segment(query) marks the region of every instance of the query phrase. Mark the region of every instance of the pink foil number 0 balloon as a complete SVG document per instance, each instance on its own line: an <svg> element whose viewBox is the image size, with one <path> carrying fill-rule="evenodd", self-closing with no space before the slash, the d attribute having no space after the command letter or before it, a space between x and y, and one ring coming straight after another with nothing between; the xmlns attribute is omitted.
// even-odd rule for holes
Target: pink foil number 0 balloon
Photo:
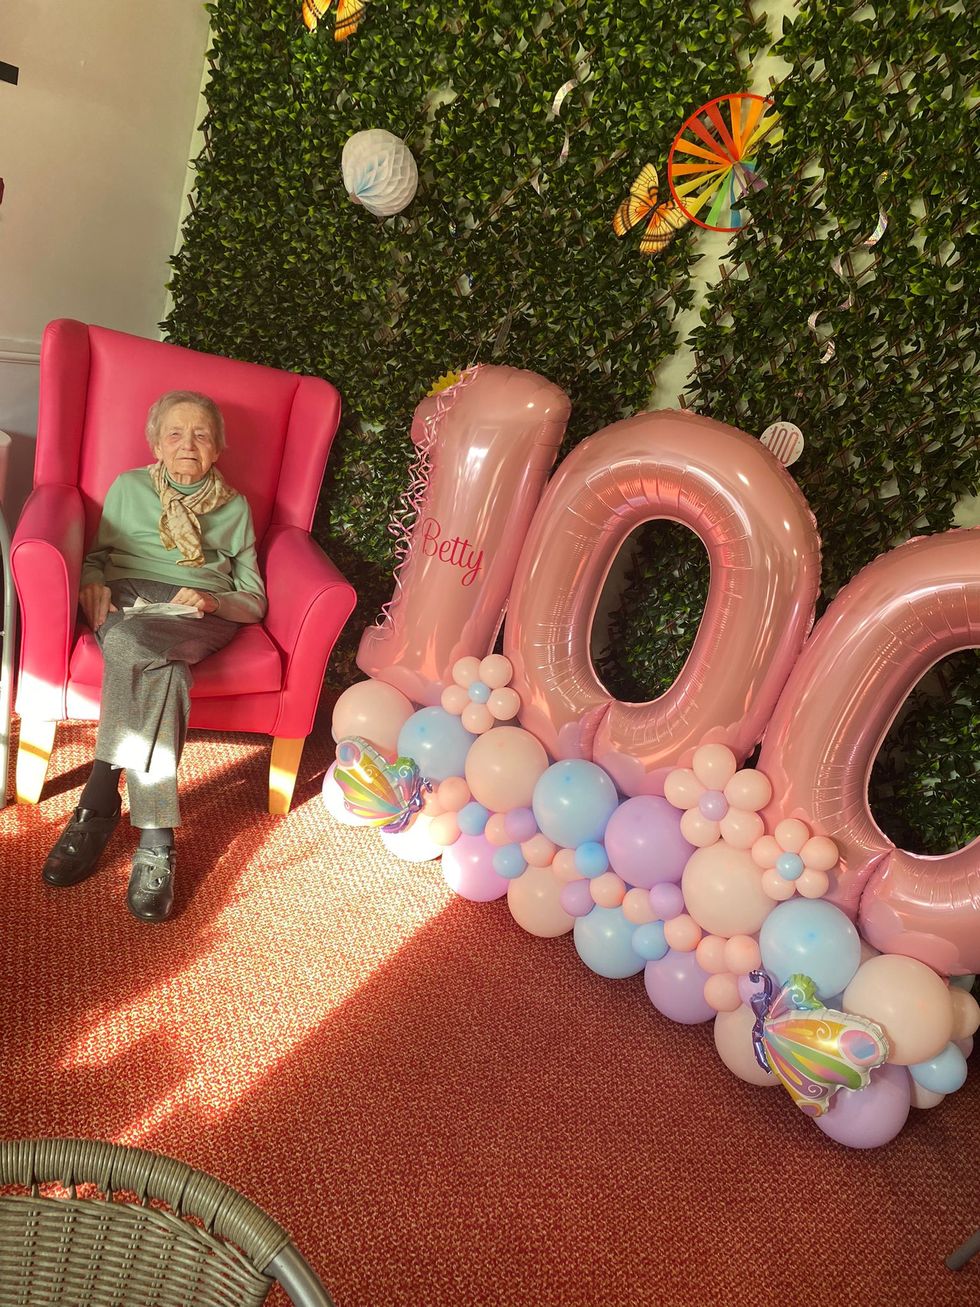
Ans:
<svg viewBox="0 0 980 1307"><path fill-rule="evenodd" d="M863 936L880 951L909 955L948 975L980 972L980 839L944 857L917 856L896 848L876 825L868 806L868 781L877 751L908 694L927 669L949 653L980 645L980 527L913 539L870 563L842 590L828 608L790 676L766 732L758 767L774 784L770 815L806 816L816 831L836 841L841 853L841 870L827 898L858 919Z"/></svg>
<svg viewBox="0 0 980 1307"><path fill-rule="evenodd" d="M515 668L512 684L523 700L521 720L556 758L586 757L602 766L626 795L663 794L663 778L672 767L688 765L695 749L704 743L724 743L742 760L757 743L812 623L819 581L819 542L812 514L794 480L759 441L731 427L684 412L644 413L607 427L582 443L566 458L543 497L518 563L505 632L505 652ZM688 525L704 542L712 566L708 598L694 646L678 678L665 694L646 704L616 702L597 677L590 658L591 626L603 583L622 545L637 526L661 517Z"/></svg>
<svg viewBox="0 0 980 1307"><path fill-rule="evenodd" d="M502 621L520 549L546 479L554 463L570 411L569 399L558 387L534 373L501 366L479 366L467 372L455 386L423 401L416 409L411 433L414 444L423 449L432 468L419 500L406 556L398 574L395 596L381 625L368 627L361 640L356 662L366 674L394 686L418 704L437 705L454 663L465 655L483 656L491 652Z"/></svg>

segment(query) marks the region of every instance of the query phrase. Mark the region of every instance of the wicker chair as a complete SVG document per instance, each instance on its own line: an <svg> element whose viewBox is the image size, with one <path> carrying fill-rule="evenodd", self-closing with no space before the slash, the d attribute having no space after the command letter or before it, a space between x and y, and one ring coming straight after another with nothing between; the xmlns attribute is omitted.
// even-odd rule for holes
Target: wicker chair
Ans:
<svg viewBox="0 0 980 1307"><path fill-rule="evenodd" d="M296 1307L333 1307L330 1297L282 1228L243 1195L209 1175L155 1152L95 1141L64 1139L42 1139L0 1142L0 1307L217 1307L258 1307L278 1282ZM42 1195L40 1186L58 1183L66 1192L65 1198ZM78 1196L79 1186L93 1186L99 1193ZM114 1197L136 1195L138 1203Z"/></svg>

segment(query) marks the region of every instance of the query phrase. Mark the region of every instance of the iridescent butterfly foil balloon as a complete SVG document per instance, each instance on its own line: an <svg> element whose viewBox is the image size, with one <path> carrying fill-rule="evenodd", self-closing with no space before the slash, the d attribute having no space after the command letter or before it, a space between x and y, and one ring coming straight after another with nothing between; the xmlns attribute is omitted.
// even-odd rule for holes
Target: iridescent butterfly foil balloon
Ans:
<svg viewBox="0 0 980 1307"><path fill-rule="evenodd" d="M346 808L367 823L381 827L384 831L396 833L404 829L424 804L424 793L432 789L430 783L421 777L417 764L409 758L401 757L391 764L368 742L358 737L349 737L338 742L334 777L341 790Z"/></svg>
<svg viewBox="0 0 980 1307"><path fill-rule="evenodd" d="M833 1095L840 1087L856 1091L868 1085L871 1071L886 1060L889 1045L880 1027L862 1017L826 1008L815 992L814 982L805 975L792 975L774 998L771 978L766 972L754 971L749 978L765 987L763 992L751 998L756 1020L753 1030L754 1051L760 1066L778 1078L799 1108L808 1116L822 1116L828 1109Z"/></svg>

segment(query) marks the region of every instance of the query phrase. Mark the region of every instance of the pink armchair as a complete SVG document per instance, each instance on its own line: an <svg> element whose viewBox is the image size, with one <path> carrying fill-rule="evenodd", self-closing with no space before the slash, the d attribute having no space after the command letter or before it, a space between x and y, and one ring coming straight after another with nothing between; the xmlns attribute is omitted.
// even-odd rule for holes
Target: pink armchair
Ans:
<svg viewBox="0 0 980 1307"><path fill-rule="evenodd" d="M21 723L16 779L18 801L38 802L59 720L99 718L102 655L90 630L80 620L77 605L81 562L94 534L107 488L120 471L152 461L143 432L148 407L160 394L173 389L198 390L215 398L225 414L229 440L220 468L250 502L269 601L265 621L242 628L228 646L195 667L190 726L199 728L263 733L273 737L268 810L281 814L288 811L305 740L311 729L328 658L356 600L354 590L309 536L311 521L341 409L338 391L326 381L205 354L69 320L57 320L47 327L42 344L39 412L34 486L12 539L11 565L21 608L21 652L16 707Z"/></svg>

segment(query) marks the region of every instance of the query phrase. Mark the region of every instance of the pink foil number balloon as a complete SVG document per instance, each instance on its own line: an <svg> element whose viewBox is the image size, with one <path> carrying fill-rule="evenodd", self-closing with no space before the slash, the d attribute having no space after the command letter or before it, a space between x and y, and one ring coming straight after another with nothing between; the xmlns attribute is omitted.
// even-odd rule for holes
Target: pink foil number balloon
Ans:
<svg viewBox="0 0 980 1307"><path fill-rule="evenodd" d="M644 413L607 427L578 446L563 463L548 488L532 524L517 569L505 633L505 653L515 667L513 685L522 698L521 720L557 759L586 758L600 764L627 795L660 794L669 769L688 765L695 749L706 743L724 743L742 760L757 743L811 625L819 580L819 542L812 514L793 479L757 439L727 426L687 412ZM688 525L704 542L712 565L709 595L694 646L676 683L652 703L630 704L615 701L597 678L589 653L592 620L605 578L628 535L642 523L660 517Z"/></svg>
<svg viewBox="0 0 980 1307"><path fill-rule="evenodd" d="M758 767L774 785L770 816L800 816L839 845L842 867L826 898L857 918L863 936L880 951L912 956L946 975L980 972L980 839L944 857L917 856L896 848L876 825L868 806L868 779L879 747L908 693L929 667L951 652L980 645L980 527L913 539L867 565L832 602L794 668L767 729Z"/></svg>
<svg viewBox="0 0 980 1307"><path fill-rule="evenodd" d="M364 630L356 662L369 675L393 685L417 704L436 706L455 662L465 654L489 655L500 627L521 545L562 440L570 408L569 399L558 387L532 372L497 366L477 366L446 391L424 400L416 410L411 433L420 455L418 490L408 492L406 507L417 509L391 603L381 624Z"/></svg>

